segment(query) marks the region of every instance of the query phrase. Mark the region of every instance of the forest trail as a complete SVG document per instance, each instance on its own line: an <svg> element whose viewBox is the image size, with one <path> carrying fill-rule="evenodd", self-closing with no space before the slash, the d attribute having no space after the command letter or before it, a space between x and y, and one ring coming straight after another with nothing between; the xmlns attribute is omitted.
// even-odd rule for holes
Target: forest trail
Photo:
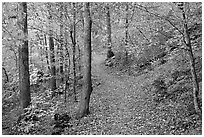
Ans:
<svg viewBox="0 0 204 137"><path fill-rule="evenodd" d="M97 115L97 120L99 128L104 127L101 129L101 134L154 134L152 130L153 130L152 126L159 126L151 120L151 116L154 113L149 111L150 106L148 106L148 97L143 86L144 82L140 77L118 76L114 74L110 74L106 71L103 63L105 59L104 55L97 54L93 54L92 71L93 76L99 77L102 81L100 86L94 88L93 92L91 96L90 109L91 113L93 111L92 115ZM93 132L94 135L94 129Z"/></svg>

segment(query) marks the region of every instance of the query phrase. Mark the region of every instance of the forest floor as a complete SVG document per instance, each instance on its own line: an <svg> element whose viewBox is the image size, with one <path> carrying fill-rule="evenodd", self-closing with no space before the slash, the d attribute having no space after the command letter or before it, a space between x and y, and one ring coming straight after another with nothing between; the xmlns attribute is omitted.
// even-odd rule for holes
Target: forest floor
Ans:
<svg viewBox="0 0 204 137"><path fill-rule="evenodd" d="M82 120L74 132L70 128L68 134L98 134L113 135L117 134L130 135L142 134L140 135L149 134L147 135L156 134L201 134L201 127L198 126L196 127L189 126L190 117L183 121L183 115L178 116L177 111L178 110L174 110L175 106L173 102L170 104L161 105L154 102L152 97L151 88L151 84L153 81L152 73L147 73L136 77L132 76L124 75L121 73L113 70L109 68L104 65L105 56L98 54L93 54L93 67L92 71L93 76L99 79L101 84L95 87L91 96L90 107L90 115L82 119ZM179 121L181 123L187 123L183 125L179 125Z"/></svg>
<svg viewBox="0 0 204 137"><path fill-rule="evenodd" d="M136 77L132 76L124 75L107 67L104 65L105 55L93 53L92 71L94 87L91 95L90 106L90 114L86 116L79 120L73 119L70 120L70 125L72 126L66 128L61 134L81 135L114 135L118 134L127 135L139 135L172 134L202 134L202 123L192 124L192 118L190 117L184 119L182 113L182 109L180 114L175 108L179 108L179 106L176 107L176 103L172 102L167 104L159 104L154 102L152 97L151 88L151 84L153 80L153 73L146 73L142 75ZM52 123L52 119L53 115L46 114L46 118L44 117L40 124L41 129L38 128L35 132L29 134L51 134L52 128L47 127ZM73 103L69 107L67 103L66 105L62 102L63 105L58 105L58 110L60 111L71 110L70 115L75 115L77 109L78 103ZM193 116L194 119L197 116Z"/></svg>

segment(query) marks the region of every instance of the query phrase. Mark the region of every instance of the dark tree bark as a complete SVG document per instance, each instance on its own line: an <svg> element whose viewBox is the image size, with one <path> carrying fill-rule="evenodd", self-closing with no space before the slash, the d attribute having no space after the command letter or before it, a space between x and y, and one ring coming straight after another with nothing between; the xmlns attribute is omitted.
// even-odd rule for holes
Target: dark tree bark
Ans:
<svg viewBox="0 0 204 137"><path fill-rule="evenodd" d="M67 81L69 81L70 67L70 61L71 63L70 59L70 55L67 47L65 47L67 52L66 55L67 60L66 58L65 69L65 92L64 90L65 96L65 100L64 100L66 103L67 91L68 89L69 91L69 87L70 83Z"/></svg>
<svg viewBox="0 0 204 137"><path fill-rule="evenodd" d="M50 63L51 67L50 65L51 71L51 79L50 83L51 89L53 92L56 88L56 73L55 60L54 45L53 33L52 26L53 25L52 22L52 16L50 12L51 12L51 5L47 5L49 6L49 18L48 16L49 22L49 42L50 58Z"/></svg>
<svg viewBox="0 0 204 137"><path fill-rule="evenodd" d="M106 9L106 18L107 32L107 43L108 47L107 54L107 59L108 59L114 56L114 54L111 48L112 48L111 37L111 23L110 12L108 3L107 2Z"/></svg>
<svg viewBox="0 0 204 137"><path fill-rule="evenodd" d="M76 55L76 24L75 26L76 20L76 10L75 3L73 3L73 20L72 31L70 31L70 35L72 42L72 47L73 53L72 57L73 63L73 89L74 97L75 101L77 101L76 94L76 57L75 59Z"/></svg>
<svg viewBox="0 0 204 137"><path fill-rule="evenodd" d="M78 49L78 64L79 76L81 76L81 50L79 45L77 45Z"/></svg>
<svg viewBox="0 0 204 137"><path fill-rule="evenodd" d="M91 71L91 28L92 24L91 19L89 5L89 3L84 3L84 69L83 86L83 92L81 94L81 98L78 111L76 117L76 118L80 118L88 114L89 114L89 108L90 96L92 92L92 88Z"/></svg>
<svg viewBox="0 0 204 137"><path fill-rule="evenodd" d="M112 47L110 46L112 46L111 43L111 20L109 6L107 3L106 8L106 18L107 32L107 40L108 46Z"/></svg>
<svg viewBox="0 0 204 137"><path fill-rule="evenodd" d="M63 62L64 58L63 51L63 28L64 30L63 23L63 10L64 6L63 8L63 3L60 3L60 18L61 22L60 23L60 48L59 46L60 54L60 66L59 67L60 75L61 79L60 77L60 83L63 83L63 72L64 74L63 69Z"/></svg>
<svg viewBox="0 0 204 137"><path fill-rule="evenodd" d="M184 27L184 33L185 39L184 41L185 43L188 48L189 61L190 61L191 72L193 85L193 91L194 103L194 107L196 112L199 113L201 112L199 106L198 101L199 85L196 72L195 65L195 59L193 53L193 51L191 43L190 35L188 29L186 17L184 9L181 9L183 13ZM183 6L185 6L184 4Z"/></svg>
<svg viewBox="0 0 204 137"><path fill-rule="evenodd" d="M126 10L125 8L126 13L125 24L125 49L126 61L128 61L128 53L127 49L128 43L128 11L129 7L127 2L126 6Z"/></svg>
<svg viewBox="0 0 204 137"><path fill-rule="evenodd" d="M69 86L70 86L69 82L70 72L70 65L71 63L69 50L68 45L69 45L68 42L68 38L69 36L67 32L68 32L68 30L66 26L65 28L64 35L65 39L63 40L65 40L65 44L64 47L66 51L65 58L64 57L65 61L65 66L64 71L65 69L65 76L64 74L65 78L64 76L65 82L65 101L66 103L67 91L69 91ZM65 5L65 15L68 15L67 5Z"/></svg>
<svg viewBox="0 0 204 137"><path fill-rule="evenodd" d="M81 59L82 55L81 50L79 45L78 45L79 59L79 71L81 76L82 68L81 70L82 65L81 67L82 61L81 63L82 60ZM80 16L83 30L84 32L84 23L83 10L80 11Z"/></svg>
<svg viewBox="0 0 204 137"><path fill-rule="evenodd" d="M27 19L27 3L25 2L23 2L19 4L19 13L20 11L19 18L19 26L22 31L24 37L22 39L22 44L19 45L19 80L20 98L20 103L22 107L23 108L24 108L28 107L31 101L30 91L30 87L29 70L29 63L28 40L28 36Z"/></svg>
<svg viewBox="0 0 204 137"><path fill-rule="evenodd" d="M46 34L44 34L44 38L45 50L45 55L46 53L45 57L46 55L46 60L48 68L48 71L50 71L49 57L48 54L47 41Z"/></svg>

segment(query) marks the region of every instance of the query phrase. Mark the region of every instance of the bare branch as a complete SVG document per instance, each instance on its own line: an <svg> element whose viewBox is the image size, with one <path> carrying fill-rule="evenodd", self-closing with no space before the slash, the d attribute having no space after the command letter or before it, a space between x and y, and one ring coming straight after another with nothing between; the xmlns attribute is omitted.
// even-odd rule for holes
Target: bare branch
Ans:
<svg viewBox="0 0 204 137"><path fill-rule="evenodd" d="M177 27L176 26L176 25L172 23L169 19L166 18L161 16L158 14L151 12L145 7L141 5L137 4L137 8L150 14L150 15L154 15L154 16L166 21L174 28L184 37L184 33Z"/></svg>

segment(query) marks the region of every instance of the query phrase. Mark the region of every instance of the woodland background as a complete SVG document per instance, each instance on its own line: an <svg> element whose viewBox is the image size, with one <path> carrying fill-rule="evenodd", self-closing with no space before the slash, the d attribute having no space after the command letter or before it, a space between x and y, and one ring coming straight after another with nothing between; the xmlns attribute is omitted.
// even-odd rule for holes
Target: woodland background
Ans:
<svg viewBox="0 0 204 137"><path fill-rule="evenodd" d="M202 134L202 2L166 2L162 3L156 2L117 2L105 3L101 2L81 3L66 2L46 3L29 3L3 2L2 7L2 130L3 134L126 134ZM121 116L116 116L119 112L132 118L128 124L124 125L125 118ZM114 57L106 57L110 50L114 53ZM104 122L104 119L113 120L114 123ZM159 123L149 127L147 123ZM82 97L88 97L88 100L84 101ZM115 119L115 116L124 120ZM134 118L136 114L141 115ZM141 122L141 125L136 125Z"/></svg>

